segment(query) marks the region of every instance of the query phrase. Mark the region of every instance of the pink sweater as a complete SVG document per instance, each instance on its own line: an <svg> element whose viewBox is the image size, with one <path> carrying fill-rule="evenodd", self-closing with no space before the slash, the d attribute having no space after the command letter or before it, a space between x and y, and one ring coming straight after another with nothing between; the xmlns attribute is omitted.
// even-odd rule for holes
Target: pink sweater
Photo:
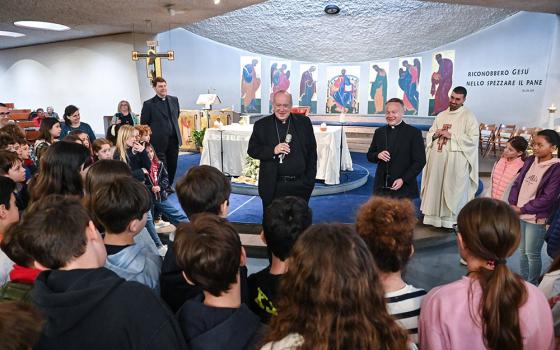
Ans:
<svg viewBox="0 0 560 350"><path fill-rule="evenodd" d="M437 350L441 349L464 350L486 350L482 334L482 329L473 322L469 308L469 289L473 280L468 277L464 277L460 280L432 289L423 300L419 322L419 331L420 349ZM541 350L554 349L554 337L551 311L546 299L540 290L534 285L524 282L528 292L528 300L519 310L520 323L524 349L537 349ZM472 300L480 300L482 291L478 282L474 281L472 285ZM478 309L478 305L474 305L474 314Z"/></svg>
<svg viewBox="0 0 560 350"><path fill-rule="evenodd" d="M492 199L505 200L503 197L505 191L515 178L519 171L523 167L524 161L519 157L509 161L506 158L502 157L496 163L493 168L491 176L492 182L492 188L491 195Z"/></svg>

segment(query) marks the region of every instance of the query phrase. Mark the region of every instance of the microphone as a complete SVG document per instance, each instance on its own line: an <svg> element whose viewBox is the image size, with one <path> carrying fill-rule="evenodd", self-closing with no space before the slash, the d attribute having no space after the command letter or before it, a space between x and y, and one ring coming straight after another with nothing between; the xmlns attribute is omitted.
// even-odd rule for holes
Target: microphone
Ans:
<svg viewBox="0 0 560 350"><path fill-rule="evenodd" d="M292 135L288 133L286 136L285 141L285 143L290 143L292 138ZM279 159L280 159L279 163L282 164L284 159L286 155L287 154L283 153L281 155L280 153Z"/></svg>

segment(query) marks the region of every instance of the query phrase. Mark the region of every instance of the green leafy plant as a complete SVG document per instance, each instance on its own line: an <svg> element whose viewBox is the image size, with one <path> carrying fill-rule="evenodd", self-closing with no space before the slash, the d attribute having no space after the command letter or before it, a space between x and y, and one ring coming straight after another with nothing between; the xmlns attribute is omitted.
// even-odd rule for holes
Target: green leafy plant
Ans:
<svg viewBox="0 0 560 350"><path fill-rule="evenodd" d="M258 179L259 170L260 166L260 161L256 159L254 159L249 156L247 156L245 160L245 164L243 169L242 171L242 175L250 178L254 180Z"/></svg>
<svg viewBox="0 0 560 350"><path fill-rule="evenodd" d="M195 146L198 148L201 148L203 143L205 133L206 129L201 129L203 130L197 130L193 131L193 137L195 142Z"/></svg>

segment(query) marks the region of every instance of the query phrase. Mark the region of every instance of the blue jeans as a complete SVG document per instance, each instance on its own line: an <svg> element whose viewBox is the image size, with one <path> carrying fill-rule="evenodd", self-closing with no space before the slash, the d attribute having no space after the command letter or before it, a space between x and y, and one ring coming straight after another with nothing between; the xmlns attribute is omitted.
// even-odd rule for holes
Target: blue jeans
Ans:
<svg viewBox="0 0 560 350"><path fill-rule="evenodd" d="M188 222L188 219L181 209L177 209L168 199L163 201L154 201L154 205L156 209L166 216L170 221L170 223L176 226L181 222Z"/></svg>
<svg viewBox="0 0 560 350"><path fill-rule="evenodd" d="M521 220L521 230L520 251L521 255L520 260L520 271L523 278L529 282L536 285L538 284L538 280L541 274L542 266L541 251L544 243L544 239L546 232L546 228L544 224L537 224L531 223Z"/></svg>
<svg viewBox="0 0 560 350"><path fill-rule="evenodd" d="M153 217L151 211L148 211L147 216L146 226L145 226L152 239L158 248L162 246L163 244L160 239L157 233L154 223Z"/></svg>

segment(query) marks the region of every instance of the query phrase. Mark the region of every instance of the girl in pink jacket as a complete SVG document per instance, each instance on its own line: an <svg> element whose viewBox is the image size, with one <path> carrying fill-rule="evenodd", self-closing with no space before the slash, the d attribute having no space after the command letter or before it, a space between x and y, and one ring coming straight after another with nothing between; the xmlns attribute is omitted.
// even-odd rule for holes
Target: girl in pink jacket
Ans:
<svg viewBox="0 0 560 350"><path fill-rule="evenodd" d="M528 141L521 136L515 136L509 139L500 159L495 164L492 170L491 177L491 199L508 200L504 198L504 194L515 178L522 167L524 163L526 152L528 145Z"/></svg>

